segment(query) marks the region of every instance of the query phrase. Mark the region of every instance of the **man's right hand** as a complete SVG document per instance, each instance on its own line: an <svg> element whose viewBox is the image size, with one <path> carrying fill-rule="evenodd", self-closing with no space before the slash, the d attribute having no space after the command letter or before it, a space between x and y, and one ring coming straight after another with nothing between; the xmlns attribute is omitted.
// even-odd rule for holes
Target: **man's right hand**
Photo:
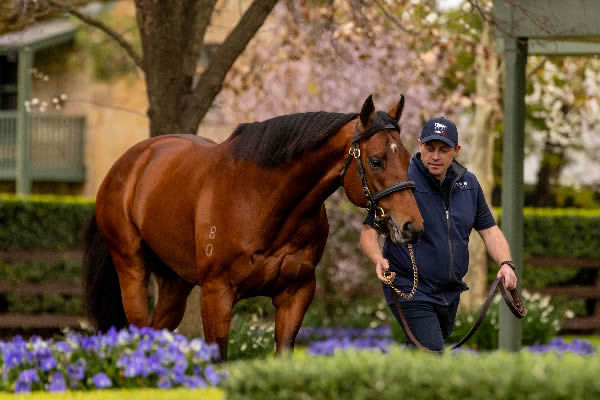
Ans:
<svg viewBox="0 0 600 400"><path fill-rule="evenodd" d="M388 281L384 276L384 272L388 271L389 269L389 265L388 260L382 257L380 258L379 258L376 264L376 272L377 276L382 282L387 283ZM395 277L395 273L393 271L392 273L391 280L393 281Z"/></svg>

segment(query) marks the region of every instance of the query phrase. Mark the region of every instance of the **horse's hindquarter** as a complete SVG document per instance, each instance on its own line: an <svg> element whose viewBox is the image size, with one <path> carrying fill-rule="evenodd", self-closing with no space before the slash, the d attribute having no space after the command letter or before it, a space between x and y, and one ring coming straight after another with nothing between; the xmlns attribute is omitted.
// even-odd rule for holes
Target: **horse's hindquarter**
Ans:
<svg viewBox="0 0 600 400"><path fill-rule="evenodd" d="M114 208L112 222L114 232L124 220L130 221L150 248L159 258L179 275L190 282L198 281L198 273L196 269L194 230L194 218L195 206L198 201L208 204L211 200L210 191L205 187L210 185L210 181L197 179L197 175L206 175L205 171L212 169L219 155L213 142L194 136L182 136L167 135L143 141L131 149L120 159L116 162L99 191L98 200L107 208ZM115 239L120 236L116 232Z"/></svg>

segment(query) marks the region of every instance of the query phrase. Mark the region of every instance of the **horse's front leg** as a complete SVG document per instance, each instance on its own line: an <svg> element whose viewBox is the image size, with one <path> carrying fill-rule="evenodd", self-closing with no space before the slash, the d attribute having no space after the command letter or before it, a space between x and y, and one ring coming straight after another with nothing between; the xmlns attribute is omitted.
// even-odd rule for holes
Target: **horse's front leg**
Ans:
<svg viewBox="0 0 600 400"><path fill-rule="evenodd" d="M275 325L275 331L276 353L279 354L286 349L293 349L296 336L301 326L305 313L309 306L314 295L316 284L316 280L314 270L310 275L301 281L294 282L280 293L273 297L273 304L276 308Z"/></svg>
<svg viewBox="0 0 600 400"><path fill-rule="evenodd" d="M223 284L217 283L207 283L202 286L201 311L205 341L208 343L217 343L220 351L220 360L224 362L227 358L227 349L233 304L233 294L230 288Z"/></svg>

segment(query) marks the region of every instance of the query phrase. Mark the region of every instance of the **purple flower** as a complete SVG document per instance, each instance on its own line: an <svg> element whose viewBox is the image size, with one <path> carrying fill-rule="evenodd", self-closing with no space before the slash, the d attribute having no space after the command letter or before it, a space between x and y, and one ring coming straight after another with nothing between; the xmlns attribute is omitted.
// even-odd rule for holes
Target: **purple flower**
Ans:
<svg viewBox="0 0 600 400"><path fill-rule="evenodd" d="M206 387L206 383L202 378L195 376L185 376L183 379L183 386L189 389L195 389L201 387Z"/></svg>
<svg viewBox="0 0 600 400"><path fill-rule="evenodd" d="M20 380L18 380L15 386L15 393L27 393L32 391L30 383L25 382Z"/></svg>
<svg viewBox="0 0 600 400"><path fill-rule="evenodd" d="M59 372L55 372L50 375L48 390L51 392L62 392L66 391L67 387L66 386L66 382L65 378L63 374Z"/></svg>
<svg viewBox="0 0 600 400"><path fill-rule="evenodd" d="M7 353L3 354L4 366L9 369L10 369L19 365L23 360L22 354L20 351L16 350L9 350Z"/></svg>
<svg viewBox="0 0 600 400"><path fill-rule="evenodd" d="M40 378L39 377L36 369L28 369L24 370L19 374L18 381L24 382L26 383L39 382Z"/></svg>
<svg viewBox="0 0 600 400"><path fill-rule="evenodd" d="M63 354L69 355L71 352L71 346L67 343L63 341L60 341L55 344L55 349L59 352Z"/></svg>
<svg viewBox="0 0 600 400"><path fill-rule="evenodd" d="M571 352L582 355L588 355L596 353L596 348L591 344L585 340L574 339L572 343L565 342L562 337L552 339L547 345L536 344L528 348L528 350L533 352L544 353L554 351L560 354L566 352Z"/></svg>
<svg viewBox="0 0 600 400"><path fill-rule="evenodd" d="M157 383L157 387L161 389L167 389L172 388L173 384L169 378L168 375L164 374L166 375L160 375L158 380Z"/></svg>
<svg viewBox="0 0 600 400"><path fill-rule="evenodd" d="M92 381L96 388L101 389L105 388L110 387L112 386L112 382L108 376L103 372L96 374L92 379Z"/></svg>
<svg viewBox="0 0 600 400"><path fill-rule="evenodd" d="M57 361L51 356L45 358L40 361L40 368L42 371L47 372L53 369L57 366Z"/></svg>
<svg viewBox="0 0 600 400"><path fill-rule="evenodd" d="M221 378L219 374L212 366L209 365L205 367L204 371L204 375L206 379L212 386L216 386L221 380Z"/></svg>
<svg viewBox="0 0 600 400"><path fill-rule="evenodd" d="M86 361L81 358L79 358L75 364L71 364L67 366L67 374L72 382L73 383L76 381L80 381L84 378L85 374L85 362Z"/></svg>

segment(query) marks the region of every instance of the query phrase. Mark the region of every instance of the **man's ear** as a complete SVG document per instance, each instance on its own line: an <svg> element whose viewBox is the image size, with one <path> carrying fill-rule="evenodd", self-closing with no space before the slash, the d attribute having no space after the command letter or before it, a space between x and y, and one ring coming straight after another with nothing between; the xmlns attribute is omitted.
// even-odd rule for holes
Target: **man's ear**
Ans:
<svg viewBox="0 0 600 400"><path fill-rule="evenodd" d="M403 111L404 105L404 97L402 94L401 97L397 105L396 105L391 109L387 112L394 120L398 122L399 121Z"/></svg>
<svg viewBox="0 0 600 400"><path fill-rule="evenodd" d="M370 95L365 101L362 107L360 114L360 119L363 129L367 127L370 123L372 118L375 111L374 104L372 99L372 95Z"/></svg>

